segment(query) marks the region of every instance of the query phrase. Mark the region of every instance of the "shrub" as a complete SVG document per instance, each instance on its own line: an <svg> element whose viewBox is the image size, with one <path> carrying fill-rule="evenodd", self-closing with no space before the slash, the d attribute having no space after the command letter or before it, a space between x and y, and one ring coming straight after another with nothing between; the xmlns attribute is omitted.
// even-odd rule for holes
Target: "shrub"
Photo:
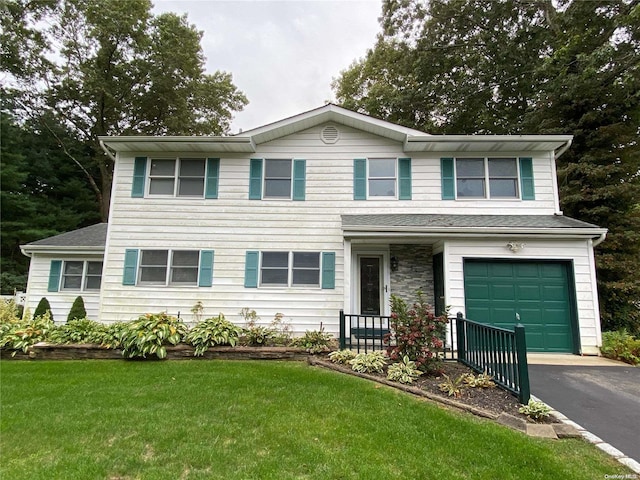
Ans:
<svg viewBox="0 0 640 480"><path fill-rule="evenodd" d="M629 334L623 328L622 330L609 332L603 332L603 343L601 349L602 354L606 357L622 361L634 365L640 364L640 338L635 338Z"/></svg>
<svg viewBox="0 0 640 480"><path fill-rule="evenodd" d="M404 356L401 362L394 363L388 367L387 378L390 380L399 382L405 384L411 384L423 373L417 367L416 363L410 360L408 356Z"/></svg>
<svg viewBox="0 0 640 480"><path fill-rule="evenodd" d="M530 399L527 405L525 405L519 408L519 412L524 414L532 420L537 421L549 416L551 409L545 403L531 399Z"/></svg>
<svg viewBox="0 0 640 480"><path fill-rule="evenodd" d="M386 364L386 358L383 352L375 351L373 352L357 354L349 363L354 371L361 373L382 373L383 369Z"/></svg>
<svg viewBox="0 0 640 480"><path fill-rule="evenodd" d="M215 317L209 318L197 323L186 335L186 341L195 347L194 356L201 356L210 347L218 345L228 345L235 346L237 342L242 329L225 319L222 313Z"/></svg>
<svg viewBox="0 0 640 480"><path fill-rule="evenodd" d="M247 345L257 346L274 345L285 345L290 344L291 338L290 326L283 321L284 315L281 313L276 313L269 326L258 325L257 322L260 318L255 311L244 307L239 314L245 319L246 326L243 330L243 343Z"/></svg>
<svg viewBox="0 0 640 480"><path fill-rule="evenodd" d="M34 344L39 342L48 340L52 332L56 327L51 319L49 311L43 315L34 317L32 320L21 322L7 323L8 328L3 328L0 332L0 348L6 348L14 351L12 357L19 349L26 353L29 347Z"/></svg>
<svg viewBox="0 0 640 480"><path fill-rule="evenodd" d="M187 329L180 319L169 315L165 312L157 314L146 314L131 322L125 323L121 332L120 338L123 355L127 358L141 357L146 358L147 355L155 355L161 359L166 358L166 345L176 345L181 342L187 333Z"/></svg>
<svg viewBox="0 0 640 480"><path fill-rule="evenodd" d="M49 311L49 318L54 322L53 316L49 302L46 297L42 297L37 306L33 314L34 318L36 317L40 317L44 316Z"/></svg>
<svg viewBox="0 0 640 480"><path fill-rule="evenodd" d="M0 324L8 324L13 323L20 322L22 317L20 310L20 306L16 304L14 300L7 300L9 301L0 300Z"/></svg>
<svg viewBox="0 0 640 480"><path fill-rule="evenodd" d="M82 296L78 296L74 301L71 308L67 318L67 322L77 319L83 319L87 317L87 314Z"/></svg>
<svg viewBox="0 0 640 480"><path fill-rule="evenodd" d="M102 344L106 328L103 324L84 318L77 318L68 321L67 323L58 327L52 332L49 340L53 343L66 344L72 343L77 344L89 343L94 344Z"/></svg>
<svg viewBox="0 0 640 480"><path fill-rule="evenodd" d="M417 367L424 371L435 371L440 367L442 360L438 353L443 349L448 319L446 314L436 317L431 308L424 300L422 292L417 291L417 300L410 310L404 300L391 294L392 311L390 325L392 331L384 336L384 341L388 345L387 352L391 360L398 360L406 356L416 363ZM395 346L391 345L395 339Z"/></svg>
<svg viewBox="0 0 640 480"><path fill-rule="evenodd" d="M340 350L329 353L329 359L334 363L345 365L349 363L353 359L354 359L356 355L353 351L346 349Z"/></svg>
<svg viewBox="0 0 640 480"><path fill-rule="evenodd" d="M124 322L116 322L114 323L103 325L103 331L99 333L99 338L97 338L97 343L104 347L112 349L117 349L122 347L122 339L124 335L124 332L128 330L128 323Z"/></svg>
<svg viewBox="0 0 640 480"><path fill-rule="evenodd" d="M330 345L332 338L332 336L324 331L322 324L320 326L320 330L316 331L308 331L301 337L296 338L290 343L294 346L303 348L310 353L319 353L324 352L330 349Z"/></svg>

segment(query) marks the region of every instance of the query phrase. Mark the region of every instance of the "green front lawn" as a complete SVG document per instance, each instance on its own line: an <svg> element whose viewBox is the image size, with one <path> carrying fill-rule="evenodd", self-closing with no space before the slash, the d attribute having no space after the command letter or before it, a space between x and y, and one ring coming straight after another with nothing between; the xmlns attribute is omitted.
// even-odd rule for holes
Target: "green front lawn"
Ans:
<svg viewBox="0 0 640 480"><path fill-rule="evenodd" d="M579 440L548 441L531 438L492 423L445 410L395 390L352 377L295 362L221 361L2 361L1 370L0 478L17 479L302 479L559 479L603 478L607 475L630 472L595 448Z"/></svg>

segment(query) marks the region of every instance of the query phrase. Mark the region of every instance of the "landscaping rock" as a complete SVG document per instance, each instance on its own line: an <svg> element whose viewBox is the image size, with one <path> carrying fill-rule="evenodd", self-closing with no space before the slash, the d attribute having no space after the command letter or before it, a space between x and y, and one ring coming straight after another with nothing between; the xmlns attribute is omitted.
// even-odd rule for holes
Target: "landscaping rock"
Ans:
<svg viewBox="0 0 640 480"><path fill-rule="evenodd" d="M559 439L556 433L553 425L549 424L526 424L526 431L527 435L535 437L547 438L552 439Z"/></svg>
<svg viewBox="0 0 640 480"><path fill-rule="evenodd" d="M563 423L561 424L553 424L553 427L558 438L579 438L583 435L573 426L568 424Z"/></svg>
<svg viewBox="0 0 640 480"><path fill-rule="evenodd" d="M506 413L502 413L497 417L496 421L501 424L520 431L525 432L527 431L527 423L525 420Z"/></svg>

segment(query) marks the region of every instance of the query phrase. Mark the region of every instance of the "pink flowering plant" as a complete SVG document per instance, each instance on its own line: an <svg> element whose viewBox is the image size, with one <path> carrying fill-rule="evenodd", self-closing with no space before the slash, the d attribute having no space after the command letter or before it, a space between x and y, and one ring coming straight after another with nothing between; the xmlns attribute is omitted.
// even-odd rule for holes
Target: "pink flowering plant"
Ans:
<svg viewBox="0 0 640 480"><path fill-rule="evenodd" d="M409 308L405 301L395 295L391 295L391 307L392 311L390 323L390 333L385 335L384 342L388 345L387 353L392 361L398 361L405 357L414 362L420 370L427 372L438 371L443 360L440 354L443 350L448 320L446 312L440 316L435 315L431 306L425 302L422 291L417 291L417 301Z"/></svg>

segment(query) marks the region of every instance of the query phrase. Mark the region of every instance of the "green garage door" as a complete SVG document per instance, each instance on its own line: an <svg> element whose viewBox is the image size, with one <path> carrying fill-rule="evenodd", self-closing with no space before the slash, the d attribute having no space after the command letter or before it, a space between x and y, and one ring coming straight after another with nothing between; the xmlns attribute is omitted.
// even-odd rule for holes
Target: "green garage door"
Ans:
<svg viewBox="0 0 640 480"><path fill-rule="evenodd" d="M577 351L574 338L573 303L573 285L570 281L569 271L570 265L564 262L493 261L464 260L464 271L466 317L471 320L511 329L518 322L525 326L528 351L543 352L558 352L573 353Z"/></svg>

